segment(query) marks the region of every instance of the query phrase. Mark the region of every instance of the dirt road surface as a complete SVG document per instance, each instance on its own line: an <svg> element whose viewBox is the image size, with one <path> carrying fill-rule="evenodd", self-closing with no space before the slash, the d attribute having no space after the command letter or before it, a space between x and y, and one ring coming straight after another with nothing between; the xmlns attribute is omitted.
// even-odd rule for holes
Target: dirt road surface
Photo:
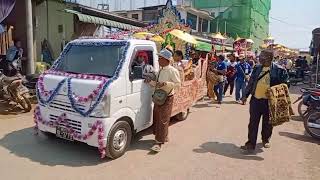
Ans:
<svg viewBox="0 0 320 180"><path fill-rule="evenodd" d="M96 149L80 143L72 143L57 139L49 139L42 135L34 136L32 112L27 114L5 112L2 107L0 118L0 175L2 180L89 180L99 179L110 180L123 179L139 180L259 180L320 180L320 142L305 135L302 121L295 116L291 122L274 129L273 136L271 140L272 145L271 149L263 149L261 143L258 146L257 153L253 155L245 155L238 149L247 139L248 107L232 103L233 98L228 97L222 106L213 105L206 102L200 102L192 108L190 116L186 121L174 123L170 127L169 143L164 148L161 153L155 155L148 153L153 141L153 137L148 130L139 134L132 143L128 152L122 157L116 160L100 159ZM295 99L298 95L294 94L291 99Z"/></svg>

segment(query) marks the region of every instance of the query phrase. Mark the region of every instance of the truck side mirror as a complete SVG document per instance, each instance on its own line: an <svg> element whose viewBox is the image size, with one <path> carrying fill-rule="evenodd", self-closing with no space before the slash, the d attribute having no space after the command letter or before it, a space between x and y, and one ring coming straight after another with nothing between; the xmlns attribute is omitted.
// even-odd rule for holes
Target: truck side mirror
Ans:
<svg viewBox="0 0 320 180"><path fill-rule="evenodd" d="M134 72L132 70L129 75L129 80L132 81L134 80Z"/></svg>
<svg viewBox="0 0 320 180"><path fill-rule="evenodd" d="M131 73L130 71L130 75L129 77L130 81L132 81L136 79L143 79L143 66L134 66L132 69Z"/></svg>

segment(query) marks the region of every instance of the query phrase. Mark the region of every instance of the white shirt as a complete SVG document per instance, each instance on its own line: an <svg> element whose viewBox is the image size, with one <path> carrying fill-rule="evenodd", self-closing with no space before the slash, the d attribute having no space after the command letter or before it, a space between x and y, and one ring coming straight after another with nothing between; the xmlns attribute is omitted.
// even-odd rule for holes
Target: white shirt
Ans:
<svg viewBox="0 0 320 180"><path fill-rule="evenodd" d="M156 75L158 79L158 82L165 82L166 84L167 85L160 88L168 93L171 93L168 95L172 95L174 94L174 90L180 88L181 84L180 76L179 71L175 68L173 66L169 65L160 69L160 70ZM156 82L151 80L150 85L154 87L156 86Z"/></svg>
<svg viewBox="0 0 320 180"><path fill-rule="evenodd" d="M288 59L286 63L286 69L289 70L292 68L293 64L292 60Z"/></svg>

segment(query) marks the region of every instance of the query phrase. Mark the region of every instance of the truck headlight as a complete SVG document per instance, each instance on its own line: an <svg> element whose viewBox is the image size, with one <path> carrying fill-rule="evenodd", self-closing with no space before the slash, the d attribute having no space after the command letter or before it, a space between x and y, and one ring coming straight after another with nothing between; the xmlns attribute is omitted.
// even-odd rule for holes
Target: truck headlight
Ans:
<svg viewBox="0 0 320 180"><path fill-rule="evenodd" d="M90 116L92 117L99 118L104 118L109 117L110 111L109 113L110 109L110 98L109 96L105 96L103 99L97 106L93 111ZM91 105L95 103L96 102L92 102L92 104Z"/></svg>

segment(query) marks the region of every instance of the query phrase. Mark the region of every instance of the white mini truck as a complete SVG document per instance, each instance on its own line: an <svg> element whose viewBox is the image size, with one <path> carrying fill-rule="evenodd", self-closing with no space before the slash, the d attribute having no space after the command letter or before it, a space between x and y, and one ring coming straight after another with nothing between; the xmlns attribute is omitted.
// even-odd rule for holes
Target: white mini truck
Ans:
<svg viewBox="0 0 320 180"><path fill-rule="evenodd" d="M55 134L57 137L73 141L73 140L82 142L94 147L98 147L103 157L106 156L113 159L120 157L125 153L129 146L133 135L152 126L153 120L152 116L153 108L152 97L153 89L149 85L144 83L142 76L142 69L136 68L132 66L139 52L143 51L148 55L147 63L153 66L156 72L159 70L157 51L155 43L147 40L138 40L80 39L71 42L67 45L51 69L47 72L41 75L37 87L37 95L39 102L35 112L35 119L36 127L46 135ZM206 76L207 62L203 61L196 67L194 79L182 83L182 87L176 92L172 114L173 116L180 120L186 119L190 108L194 103L206 94Z"/></svg>

